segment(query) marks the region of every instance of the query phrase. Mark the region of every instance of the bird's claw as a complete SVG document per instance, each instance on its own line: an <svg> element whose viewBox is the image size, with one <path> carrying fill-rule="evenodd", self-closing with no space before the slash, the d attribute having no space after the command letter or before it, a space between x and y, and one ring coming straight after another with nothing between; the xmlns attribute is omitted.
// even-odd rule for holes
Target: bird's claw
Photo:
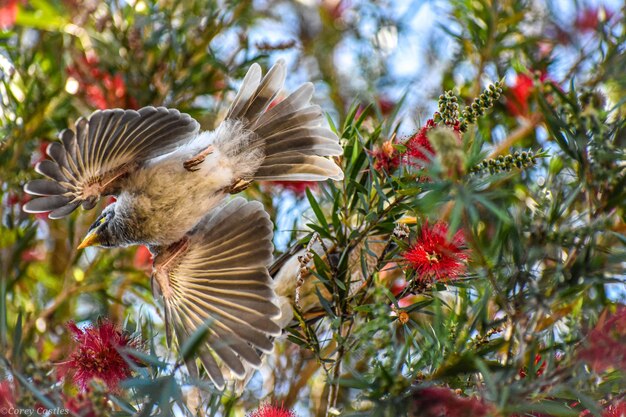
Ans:
<svg viewBox="0 0 626 417"><path fill-rule="evenodd" d="M199 170L200 168L196 167L199 165L205 160L207 156L213 153L214 149L212 145L209 145L208 147L199 153L195 156L183 162L183 166L187 171L194 172Z"/></svg>
<svg viewBox="0 0 626 417"><path fill-rule="evenodd" d="M236 194L248 188L252 181L251 180L237 179L231 184L231 186L226 189L227 192L231 194Z"/></svg>

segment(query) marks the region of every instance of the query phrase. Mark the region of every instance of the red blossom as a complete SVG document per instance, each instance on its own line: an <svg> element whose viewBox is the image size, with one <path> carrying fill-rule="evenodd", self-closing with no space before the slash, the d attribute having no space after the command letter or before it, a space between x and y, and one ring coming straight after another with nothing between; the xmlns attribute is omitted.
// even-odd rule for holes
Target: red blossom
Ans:
<svg viewBox="0 0 626 417"><path fill-rule="evenodd" d="M10 381L6 380L2 380L4 381L0 381L0 410L10 407L15 407L16 403L13 391L13 387Z"/></svg>
<svg viewBox="0 0 626 417"><path fill-rule="evenodd" d="M70 322L66 325L72 333L76 344L75 348L68 361L63 363L63 373L67 371L73 374L73 382L84 391L88 388L89 382L94 379L100 379L112 390L117 390L119 382L131 376L131 367L119 351L125 348L139 348L139 342L127 333L117 328L114 324L107 320L103 320L95 326L90 326L84 329L78 328L75 323Z"/></svg>
<svg viewBox="0 0 626 417"><path fill-rule="evenodd" d="M512 86L507 91L506 107L513 116L527 116L529 113L529 100L534 88L534 83L532 78L526 74L518 74Z"/></svg>
<svg viewBox="0 0 626 417"><path fill-rule="evenodd" d="M431 387L418 390L413 397L414 401L413 405L414 411L412 415L423 417L481 417L487 415L490 411L491 407L480 399L474 397L466 398L458 396L451 389L440 387Z"/></svg>
<svg viewBox="0 0 626 417"><path fill-rule="evenodd" d="M380 148L375 149L372 153L374 160L374 169L380 172L384 171L390 173L394 171L400 164L400 154L397 149L395 149L391 140L388 140L383 143Z"/></svg>
<svg viewBox="0 0 626 417"><path fill-rule="evenodd" d="M405 145L407 148L405 158L408 163L422 165L430 161L436 153L428 137L428 133L438 125L433 119L429 119L420 129L420 130L406 141ZM454 125L449 125L457 135L460 141L461 137L460 125L458 122Z"/></svg>
<svg viewBox="0 0 626 417"><path fill-rule="evenodd" d="M610 20L613 14L612 12L603 8L591 7L586 7L578 14L574 23L574 27L580 32L585 33L595 32L598 28L601 21L606 21Z"/></svg>
<svg viewBox="0 0 626 417"><path fill-rule="evenodd" d="M89 56L76 61L75 64L67 68L67 74L77 80L79 87L79 94L82 94L89 105L99 109L104 109L117 107L124 108L137 108L138 104L134 97L129 96L125 82L121 74L113 74L100 69L97 57L93 56Z"/></svg>
<svg viewBox="0 0 626 417"><path fill-rule="evenodd" d="M602 415L602 417L626 417L626 402L624 401L619 401L619 402L609 406L605 409Z"/></svg>
<svg viewBox="0 0 626 417"><path fill-rule="evenodd" d="M74 396L66 396L65 399L64 405L66 409L82 417L98 417L99 415L95 408L94 404L89 397L90 391L88 390L84 393L79 393Z"/></svg>
<svg viewBox="0 0 626 417"><path fill-rule="evenodd" d="M589 364L592 369L597 372L602 372L608 369L615 368L626 371L626 305L618 305L615 313L610 315L605 311L601 316L598 322L588 335L585 345L578 353L578 357Z"/></svg>
<svg viewBox="0 0 626 417"><path fill-rule="evenodd" d="M396 106L396 103L393 101L384 97L380 97L377 99L377 103L382 115L385 116L389 116Z"/></svg>
<svg viewBox="0 0 626 417"><path fill-rule="evenodd" d="M15 23L17 17L18 7L18 0L0 0L0 29L5 30L11 29Z"/></svg>
<svg viewBox="0 0 626 417"><path fill-rule="evenodd" d="M546 366L546 361L542 360L542 356L539 354L535 354L534 364L536 368L539 364L539 366L536 372L536 376L541 376L545 370ZM527 375L527 369L528 368L524 367L523 368L519 370L519 376L524 379Z"/></svg>
<svg viewBox="0 0 626 417"><path fill-rule="evenodd" d="M440 222L430 227L426 222L422 227L419 238L408 250L403 253L403 257L407 262L410 268L416 271L418 279L427 282L431 282L432 280L453 279L459 276L465 269L465 260L468 258L467 251L464 247L465 241L462 231L458 231L450 241L447 236L448 232L448 225Z"/></svg>
<svg viewBox="0 0 626 417"><path fill-rule="evenodd" d="M269 404L264 404L247 416L250 417L296 417L296 414L291 410L284 408L281 404L281 406Z"/></svg>
<svg viewBox="0 0 626 417"><path fill-rule="evenodd" d="M535 89L534 80L530 75L523 73L517 75L512 86L509 87L506 92L506 106L510 114L516 117L526 117L530 116L530 99ZM547 80L548 76L546 72L542 71L539 76L539 81L543 82Z"/></svg>
<svg viewBox="0 0 626 417"><path fill-rule="evenodd" d="M149 249L145 245L140 245L137 249L134 256L133 265L136 269L146 271L150 271L152 267L153 256Z"/></svg>
<svg viewBox="0 0 626 417"><path fill-rule="evenodd" d="M436 124L433 119L429 119L421 129L406 142L407 150L406 152L407 156L425 162L429 161L434 153L432 146L427 136L428 132L436 126Z"/></svg>
<svg viewBox="0 0 626 417"><path fill-rule="evenodd" d="M269 184L280 189L284 191L290 191L294 193L298 197L302 197L305 193L307 189L315 189L317 186L317 182L311 181L270 181Z"/></svg>

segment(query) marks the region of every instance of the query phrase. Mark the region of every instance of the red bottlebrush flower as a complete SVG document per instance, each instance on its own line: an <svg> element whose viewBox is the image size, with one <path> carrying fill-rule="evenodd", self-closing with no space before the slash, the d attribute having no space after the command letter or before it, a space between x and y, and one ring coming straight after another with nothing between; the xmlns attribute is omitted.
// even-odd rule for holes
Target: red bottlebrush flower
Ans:
<svg viewBox="0 0 626 417"><path fill-rule="evenodd" d="M464 272L465 268L465 262L468 257L467 250L463 248L465 241L462 231L458 231L450 241L447 236L448 230L448 225L444 223L438 223L430 227L426 222L422 227L419 238L408 250L403 253L403 257L407 262L410 268L416 271L418 278L425 282L430 282L434 280L449 279L454 279Z"/></svg>
<svg viewBox="0 0 626 417"><path fill-rule="evenodd" d="M66 409L82 417L98 417L99 415L96 410L94 405L89 397L90 390L86 390L88 391L84 393L79 393L76 395L71 397L67 396L65 398L64 405Z"/></svg>
<svg viewBox="0 0 626 417"><path fill-rule="evenodd" d="M540 366L539 367L536 372L536 376L541 376L545 370L546 366L546 362L542 360L542 356L540 354L536 354L534 361L535 368L538 364ZM524 379L527 375L527 369L528 368L524 367L523 368L519 370L519 376Z"/></svg>
<svg viewBox="0 0 626 417"><path fill-rule="evenodd" d="M4 409L2 408L15 407L16 404L13 391L13 387L10 381L6 380L0 382L0 410Z"/></svg>
<svg viewBox="0 0 626 417"><path fill-rule="evenodd" d="M68 361L63 363L63 373L68 372L72 373L74 382L81 390L86 390L90 381L96 378L102 380L110 390L117 390L119 382L131 376L131 367L119 351L125 348L139 348L139 342L124 331L119 330L115 325L108 320L104 320L95 326L90 326L83 330L77 327L72 321L67 326L72 333L74 339L77 344Z"/></svg>
<svg viewBox="0 0 626 417"><path fill-rule="evenodd" d="M430 142L428 139L427 134L430 130L436 126L436 124L433 119L429 119L421 129L406 142L407 150L406 152L407 156L412 158L426 162L432 158L434 151Z"/></svg>
<svg viewBox="0 0 626 417"><path fill-rule="evenodd" d="M602 415L602 417L626 417L626 402L622 401L618 402L618 403L611 405L605 409Z"/></svg>
<svg viewBox="0 0 626 417"><path fill-rule="evenodd" d="M311 181L272 181L268 183L284 191L288 190L292 192L298 197L302 197L305 193L307 189L315 189L317 186L317 182Z"/></svg>
<svg viewBox="0 0 626 417"><path fill-rule="evenodd" d="M435 154L435 151L428 137L428 133L434 128L438 126L433 119L429 119L418 132L408 139L405 144L407 148L405 157L408 163L422 165L426 162L430 161ZM458 121L454 126L451 125L447 127L452 128L461 141L461 133Z"/></svg>
<svg viewBox="0 0 626 417"><path fill-rule="evenodd" d="M613 15L611 11L603 8L591 7L586 7L578 14L574 23L574 27L581 33L586 33L595 32L598 28L601 22L610 20Z"/></svg>
<svg viewBox="0 0 626 417"><path fill-rule="evenodd" d="M533 78L526 74L518 74L512 86L509 87L506 92L506 106L510 114L516 117L528 117L530 114L530 99L535 89ZM544 83L548 78L548 74L542 71L539 77L539 81Z"/></svg>
<svg viewBox="0 0 626 417"><path fill-rule="evenodd" d="M507 96L506 105L510 113L514 116L527 116L529 113L529 100L534 88L534 83L532 78L526 74L518 74L513 85L507 90Z"/></svg>
<svg viewBox="0 0 626 417"><path fill-rule="evenodd" d="M394 171L400 164L400 156L399 152L395 149L391 140L388 140L383 143L380 148L376 149L372 152L374 159L374 169L380 172L384 171L390 173Z"/></svg>
<svg viewBox="0 0 626 417"><path fill-rule="evenodd" d="M152 267L153 256L149 249L146 246L140 245L134 255L133 265L136 269L146 271L150 271Z"/></svg>
<svg viewBox="0 0 626 417"><path fill-rule="evenodd" d="M266 404L261 406L250 414L249 413L248 417L297 417L295 413L291 410L289 410L281 406L269 404Z"/></svg>
<svg viewBox="0 0 626 417"><path fill-rule="evenodd" d="M490 411L490 406L478 398L465 398L457 395L449 389L441 387L429 387L417 391L414 395L413 409L412 416L429 417L438 417L442 416L449 417L481 417L487 415Z"/></svg>
<svg viewBox="0 0 626 417"><path fill-rule="evenodd" d="M586 344L581 351L578 352L578 357L589 364L592 369L597 372L602 372L608 369L615 368L626 371L626 305L619 305L615 313L610 315L605 311L592 331L588 334Z"/></svg>
<svg viewBox="0 0 626 417"><path fill-rule="evenodd" d="M17 15L18 9L18 0L0 0L0 29L5 30L11 29L15 23Z"/></svg>
<svg viewBox="0 0 626 417"><path fill-rule="evenodd" d="M90 56L75 61L75 64L67 68L68 75L76 79L79 86L79 91L84 97L87 103L93 107L100 109L112 108L116 107L125 108L137 108L138 104L134 98L128 95L126 85L124 80L120 74L112 74L102 70L98 66L99 62L96 56Z"/></svg>
<svg viewBox="0 0 626 417"><path fill-rule="evenodd" d="M396 104L395 102L389 99L382 97L377 98L377 103L382 115L385 116L390 115L394 108L395 108Z"/></svg>

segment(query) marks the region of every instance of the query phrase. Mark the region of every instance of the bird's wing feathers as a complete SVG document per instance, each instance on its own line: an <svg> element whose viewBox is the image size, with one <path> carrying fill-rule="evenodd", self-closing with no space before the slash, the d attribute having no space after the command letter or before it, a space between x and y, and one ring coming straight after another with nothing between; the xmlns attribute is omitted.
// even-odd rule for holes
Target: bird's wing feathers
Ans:
<svg viewBox="0 0 626 417"><path fill-rule="evenodd" d="M194 135L199 129L198 123L188 115L173 109L146 107L137 111L116 109L96 111L87 119L81 118L75 124L75 132L66 128L60 135L61 141L52 143L47 149L47 153L51 160L45 160L36 165L36 171L50 179L36 179L25 185L24 190L30 194L42 197L31 200L25 205L24 210L33 213L50 212L49 218L60 218L69 214L81 204L86 209L91 209L101 196L117 192L116 181L132 170L140 163L151 158L171 152L186 139Z"/></svg>
<svg viewBox="0 0 626 417"><path fill-rule="evenodd" d="M280 334L280 329L273 320L279 313L267 268L272 256L272 224L260 203L238 198L212 212L188 235L185 250L164 268L159 266L159 255L155 261L155 279L158 283L164 301L167 331L169 340L172 326L180 345L202 326L208 326L206 345L209 349L201 349L199 353L200 359L211 378L217 386L224 386L224 379L217 363L216 357L237 376L242 376L245 372L242 360L254 366L259 366L261 362L256 349L271 351L273 345L268 336ZM192 371L194 364L189 364Z"/></svg>

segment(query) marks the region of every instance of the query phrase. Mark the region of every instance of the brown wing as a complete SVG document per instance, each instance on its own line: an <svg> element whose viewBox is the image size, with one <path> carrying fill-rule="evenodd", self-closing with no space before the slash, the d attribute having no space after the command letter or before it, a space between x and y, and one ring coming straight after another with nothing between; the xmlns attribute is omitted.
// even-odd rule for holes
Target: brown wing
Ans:
<svg viewBox="0 0 626 417"><path fill-rule="evenodd" d="M44 160L35 167L36 171L50 178L32 180L23 187L26 193L41 197L29 201L24 207L24 211L32 213L50 212L49 219L65 217L81 205L86 209L91 209L100 197L118 192L117 187L120 178L137 167L141 162L170 152L190 138L198 131L199 124L188 115L173 109L146 107L137 111L119 109L96 111L87 119L80 118L75 124L75 132L66 128L60 135L61 141L52 143L47 149L47 153L51 160Z"/></svg>
<svg viewBox="0 0 626 417"><path fill-rule="evenodd" d="M224 386L224 380L218 360L228 367L235 375L241 377L245 372L242 360L256 367L262 364L257 349L267 352L273 347L270 336L280 334L280 329L273 320L279 313L267 268L272 256L272 224L260 203L237 198L226 205L213 210L188 237L183 249L175 248L173 257L166 254L165 266L161 265L161 255L157 256L153 278L164 301L167 333L169 342L172 327L181 346L198 328L208 326L208 335L205 348L200 350L199 357L213 382L220 388ZM195 360L189 367L193 373L195 366Z"/></svg>

